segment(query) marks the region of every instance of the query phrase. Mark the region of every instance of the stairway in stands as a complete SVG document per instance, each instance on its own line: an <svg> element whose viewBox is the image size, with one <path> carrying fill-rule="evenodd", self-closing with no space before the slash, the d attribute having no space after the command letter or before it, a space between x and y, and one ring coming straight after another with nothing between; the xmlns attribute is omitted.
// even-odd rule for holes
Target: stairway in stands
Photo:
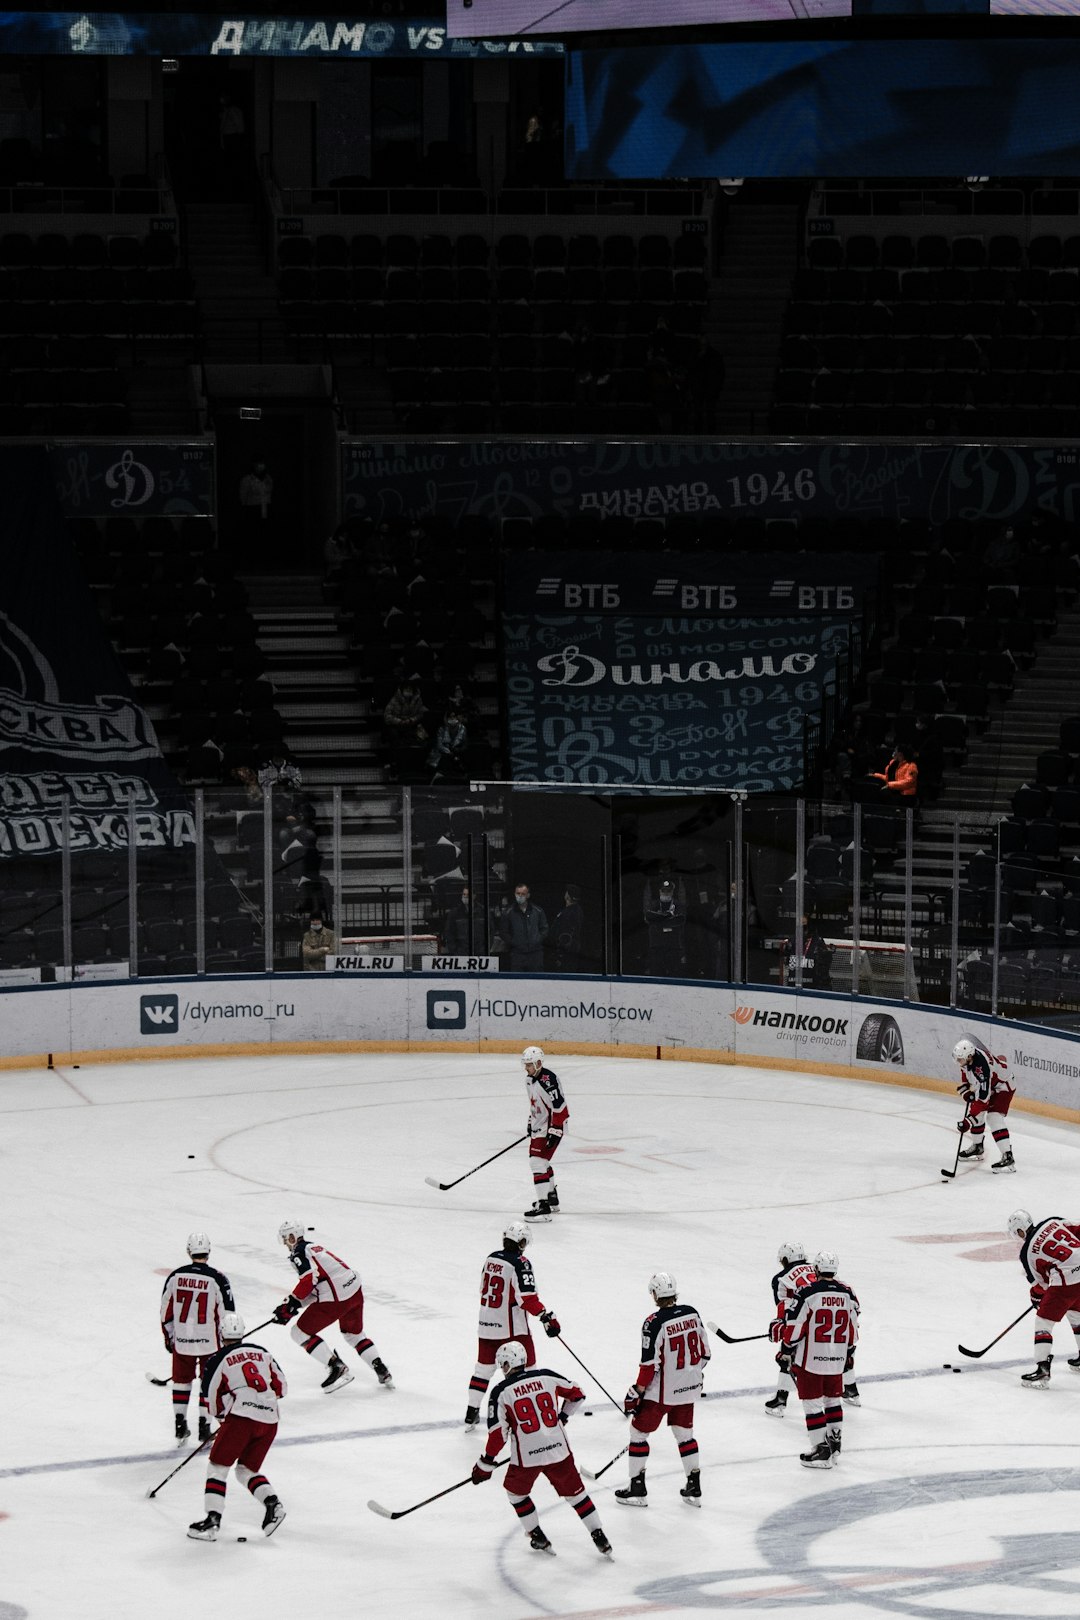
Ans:
<svg viewBox="0 0 1080 1620"><path fill-rule="evenodd" d="M324 603L320 576L263 574L244 577L251 613L256 622L258 643L267 660L267 671L275 692L275 705L286 727L285 748L300 767L307 790L382 783L382 774L373 751L377 741L356 686L355 671L347 656L348 638L339 630L335 608Z"/></svg>
<svg viewBox="0 0 1080 1620"><path fill-rule="evenodd" d="M959 770L948 773L946 790L940 802L941 809L979 813L994 819L1009 813L1011 798L1022 782L1035 780L1037 755L1058 748L1060 721L1080 713L1080 607L1059 611L1055 633L1040 644L1035 664L1018 673L1010 701L995 712L987 731L970 740L966 761Z"/></svg>
<svg viewBox="0 0 1080 1620"><path fill-rule="evenodd" d="M276 282L267 270L259 216L253 203L192 201L185 206L185 219L188 266L195 281L204 346L203 359L209 362L257 363L289 360L292 354L279 315Z"/></svg>
<svg viewBox="0 0 1080 1620"><path fill-rule="evenodd" d="M741 434L764 431L772 398L782 334L782 323L797 266L800 207L798 203L740 204L730 211L719 278L713 283L704 333L724 357L726 373L724 390L718 403L717 431Z"/></svg>

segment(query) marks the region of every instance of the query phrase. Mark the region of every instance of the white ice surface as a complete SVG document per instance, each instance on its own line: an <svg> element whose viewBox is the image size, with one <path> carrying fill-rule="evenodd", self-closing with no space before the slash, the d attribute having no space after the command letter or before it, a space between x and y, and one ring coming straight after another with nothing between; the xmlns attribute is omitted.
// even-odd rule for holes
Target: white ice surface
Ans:
<svg viewBox="0 0 1080 1620"><path fill-rule="evenodd" d="M522 1132L526 1115L520 1066L511 1057L431 1056L203 1060L0 1073L0 1208L5 1239L0 1414L0 1620L273 1620L277 1617L444 1620L744 1613L769 1620L803 1610L844 1620L872 1615L1074 1617L1080 1614L1080 1375L1066 1368L1073 1335L1060 1325L1051 1389L1032 1393L1018 1379L1032 1365L1030 1318L956 1383L957 1343L983 1345L1028 1303L1013 1243L999 1235L1012 1208L1080 1217L1076 1129L1015 1115L1016 1176L974 1170L943 1186L938 1167L953 1162L956 1108L947 1098L881 1085L694 1064L560 1058L572 1128L556 1162L564 1212L530 1244L541 1298L559 1314L568 1344L619 1399L635 1371L649 1273L673 1269L684 1297L735 1335L766 1329L776 1246L786 1238L834 1248L865 1309L857 1373L864 1405L846 1414L842 1466L822 1473L798 1466L807 1438L796 1403L783 1423L763 1414L774 1371L769 1344L714 1345L708 1400L699 1410L704 1510L689 1512L677 1499L682 1469L667 1433L654 1437L647 1512L620 1509L610 1491L625 1478L621 1461L594 1489L616 1562L601 1561L575 1518L540 1482L536 1500L558 1558L529 1553L498 1484L465 1489L398 1523L368 1513L368 1498L401 1508L467 1475L482 1439L461 1426L474 1355L478 1269L506 1220L532 1202L523 1148L444 1195L424 1185L425 1174L451 1179ZM398 1385L388 1393L358 1364L355 1383L331 1397L319 1391L321 1372L277 1326L263 1331L292 1382L267 1470L289 1513L281 1532L264 1541L252 1501L231 1482L221 1542L188 1542L185 1526L203 1513L201 1457L149 1502L145 1493L175 1464L169 1396L143 1377L168 1371L156 1324L162 1274L181 1261L187 1231L205 1227L249 1324L263 1321L294 1280L275 1229L295 1214L363 1274L370 1330ZM580 1463L596 1469L625 1443L626 1423L581 1374L597 1410L569 1431ZM566 1348L541 1339L549 1365L580 1375Z"/></svg>

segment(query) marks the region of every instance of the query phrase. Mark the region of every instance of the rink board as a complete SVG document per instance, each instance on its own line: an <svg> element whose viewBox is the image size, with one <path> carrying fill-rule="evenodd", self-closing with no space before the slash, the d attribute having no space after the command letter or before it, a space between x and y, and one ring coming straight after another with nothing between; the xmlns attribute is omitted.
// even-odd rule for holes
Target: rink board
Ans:
<svg viewBox="0 0 1080 1620"><path fill-rule="evenodd" d="M1035 1026L921 1005L813 992L642 979L548 978L532 975L439 979L413 974L366 976L300 974L241 978L189 979L33 987L0 991L0 1068L42 1063L168 1057L335 1051L514 1051L533 1041L557 1051L756 1065L948 1090L953 1088L952 1045L970 1031L994 1053L997 1066L1018 1087L1017 1107L1080 1122L1080 1037Z"/></svg>

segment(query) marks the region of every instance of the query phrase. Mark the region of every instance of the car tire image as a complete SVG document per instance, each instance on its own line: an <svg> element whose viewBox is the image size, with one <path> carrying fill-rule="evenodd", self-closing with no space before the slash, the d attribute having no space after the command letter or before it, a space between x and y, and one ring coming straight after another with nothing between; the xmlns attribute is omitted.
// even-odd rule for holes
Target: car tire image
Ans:
<svg viewBox="0 0 1080 1620"><path fill-rule="evenodd" d="M860 1029L856 1045L856 1059L860 1061L871 1061L902 1065L904 1061L904 1048L901 1032L895 1019L891 1015L876 1013L867 1016Z"/></svg>

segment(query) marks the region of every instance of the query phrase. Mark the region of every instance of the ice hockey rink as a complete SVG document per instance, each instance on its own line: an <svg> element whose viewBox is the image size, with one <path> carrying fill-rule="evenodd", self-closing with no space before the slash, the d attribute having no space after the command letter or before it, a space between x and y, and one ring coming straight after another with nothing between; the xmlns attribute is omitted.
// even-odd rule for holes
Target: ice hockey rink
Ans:
<svg viewBox="0 0 1080 1620"><path fill-rule="evenodd" d="M573 1515L540 1480L534 1496L557 1557L531 1553L498 1483L463 1489L397 1523L368 1512L369 1497L400 1509L468 1475L483 1435L462 1425L473 1361L480 1263L532 1197L523 1147L444 1194L424 1184L427 1173L448 1181L525 1130L524 1084L516 1057L459 1054L205 1059L0 1073L4 1229L0 1620L274 1620L274 1616L505 1620L726 1613L779 1616L1075 1617L1080 1611L1080 1375L1066 1367L1073 1335L1059 1326L1051 1387L1033 1393L1018 1378L1033 1365L1030 1317L958 1378L958 1343L983 1346L1029 1303L1005 1220L1015 1206L1078 1218L1077 1129L1013 1112L1016 1176L969 1170L943 1185L938 1167L953 1163L957 1106L947 1095L755 1068L564 1056L553 1060L571 1104L570 1132L556 1162L563 1212L530 1243L541 1299L558 1313L566 1344L539 1339L548 1365L579 1376L595 1410L568 1429L580 1465L596 1470L626 1443L627 1425L567 1352L571 1348L619 1400L634 1375L650 1272L672 1269L684 1298L735 1336L765 1331L778 1243L835 1248L864 1309L857 1370L863 1405L846 1413L841 1466L824 1473L799 1467L807 1434L794 1399L784 1422L764 1414L775 1370L768 1341L729 1346L716 1340L698 1421L704 1501L700 1512L680 1502L681 1466L666 1431L654 1436L647 1511L616 1505L624 1458L593 1489L616 1558L604 1562ZM203 1514L201 1455L150 1502L146 1494L176 1463L169 1394L146 1381L169 1371L156 1321L162 1276L183 1260L187 1231L206 1228L249 1326L264 1320L294 1282L276 1227L295 1215L364 1277L368 1328L396 1380L388 1392L354 1359L356 1382L326 1396L319 1368L275 1325L258 1337L279 1356L291 1385L267 1471L289 1514L278 1535L263 1539L255 1506L232 1478L219 1542L189 1542L185 1527Z"/></svg>

